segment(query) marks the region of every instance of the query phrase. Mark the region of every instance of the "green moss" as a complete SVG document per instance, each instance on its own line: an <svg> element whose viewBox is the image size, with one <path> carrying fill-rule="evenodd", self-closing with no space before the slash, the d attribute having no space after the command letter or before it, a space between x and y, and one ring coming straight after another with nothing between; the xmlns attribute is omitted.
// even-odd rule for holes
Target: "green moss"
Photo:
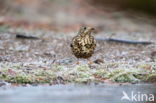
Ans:
<svg viewBox="0 0 156 103"><path fill-rule="evenodd" d="M15 64L9 67L8 65L4 66L4 68L0 69L0 79L4 80L8 82L15 83L23 84L30 83L30 84L35 83L52 83L58 80L58 77L61 77L67 83L79 83L98 82L96 81L101 82L106 79L108 79L117 82L133 82L144 81L148 81L155 80L152 78L156 78L156 72L154 63L150 64L139 64L133 68L127 66L127 64L121 63L116 63L111 65L110 63L106 63L103 65L98 66L95 68L91 68L87 65L78 65L70 67L59 65L55 65L48 69L40 68L39 67L35 69L25 69L28 67L25 67L21 64ZM150 66L150 69L146 69L149 68ZM12 69L7 69L10 68Z"/></svg>
<svg viewBox="0 0 156 103"><path fill-rule="evenodd" d="M145 80L145 81L150 82L156 82L156 73L152 74L149 74Z"/></svg>
<svg viewBox="0 0 156 103"><path fill-rule="evenodd" d="M136 74L137 76L138 72L137 71L132 69L128 70L124 69L126 70L122 69L117 69L119 70L115 70L111 73L110 73L109 77L112 81L121 82L137 82L140 80L133 74Z"/></svg>
<svg viewBox="0 0 156 103"><path fill-rule="evenodd" d="M154 63L153 65L153 69L156 73L156 63Z"/></svg>
<svg viewBox="0 0 156 103"><path fill-rule="evenodd" d="M80 65L76 67L77 71L89 71L90 69L88 65Z"/></svg>
<svg viewBox="0 0 156 103"><path fill-rule="evenodd" d="M102 78L109 78L110 72L109 72L104 69L100 69L96 71L94 75L97 76L101 77Z"/></svg>
<svg viewBox="0 0 156 103"><path fill-rule="evenodd" d="M14 83L18 83L22 84L25 83L23 84L30 83L50 83L51 80L55 77L53 71L49 70L38 69L36 70L30 70L29 72L23 69L23 70L18 69L20 68L13 68L12 70L13 73L10 72L9 69L5 69L1 70L2 73L0 74L0 78L8 82ZM13 67L15 67L14 65Z"/></svg>
<svg viewBox="0 0 156 103"><path fill-rule="evenodd" d="M17 76L11 80L13 81L11 82L20 83L31 83L32 82L31 79L30 80L28 76L19 75Z"/></svg>
<svg viewBox="0 0 156 103"><path fill-rule="evenodd" d="M92 71L89 67L88 65L80 65L78 66L77 66L73 69L76 69L72 72L76 74L75 75L73 79L74 82L79 83L89 82L94 80L93 72Z"/></svg>

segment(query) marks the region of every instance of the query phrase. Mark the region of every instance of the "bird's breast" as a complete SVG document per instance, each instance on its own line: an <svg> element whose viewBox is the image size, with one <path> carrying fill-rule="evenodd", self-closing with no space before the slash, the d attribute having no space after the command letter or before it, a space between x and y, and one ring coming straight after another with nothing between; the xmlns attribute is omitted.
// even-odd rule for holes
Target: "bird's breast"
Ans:
<svg viewBox="0 0 156 103"><path fill-rule="evenodd" d="M93 37L89 35L80 35L82 36L78 35L80 36L75 37L73 41L72 51L75 56L79 58L87 58L91 57L94 52L95 47L96 45L94 41L95 41Z"/></svg>

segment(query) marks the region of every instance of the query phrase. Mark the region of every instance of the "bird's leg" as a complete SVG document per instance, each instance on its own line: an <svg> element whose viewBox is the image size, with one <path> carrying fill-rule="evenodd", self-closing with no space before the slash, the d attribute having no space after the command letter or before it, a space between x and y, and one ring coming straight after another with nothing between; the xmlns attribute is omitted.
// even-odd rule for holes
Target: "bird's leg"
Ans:
<svg viewBox="0 0 156 103"><path fill-rule="evenodd" d="M80 63L79 59L78 57L76 64L79 65Z"/></svg>
<svg viewBox="0 0 156 103"><path fill-rule="evenodd" d="M89 66L91 64L93 64L93 61L90 60L90 58L87 59L88 61Z"/></svg>

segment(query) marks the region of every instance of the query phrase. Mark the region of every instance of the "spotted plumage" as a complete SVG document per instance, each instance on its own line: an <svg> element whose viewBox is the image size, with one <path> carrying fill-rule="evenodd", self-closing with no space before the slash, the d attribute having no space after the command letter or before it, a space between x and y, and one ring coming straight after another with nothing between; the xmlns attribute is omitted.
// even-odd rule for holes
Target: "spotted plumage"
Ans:
<svg viewBox="0 0 156 103"><path fill-rule="evenodd" d="M96 42L93 36L91 34L93 30L94 32L94 28L88 27L81 27L78 33L78 35L73 38L71 45L71 49L73 54L78 58L86 58L86 59L90 57L91 57L94 52L96 46Z"/></svg>

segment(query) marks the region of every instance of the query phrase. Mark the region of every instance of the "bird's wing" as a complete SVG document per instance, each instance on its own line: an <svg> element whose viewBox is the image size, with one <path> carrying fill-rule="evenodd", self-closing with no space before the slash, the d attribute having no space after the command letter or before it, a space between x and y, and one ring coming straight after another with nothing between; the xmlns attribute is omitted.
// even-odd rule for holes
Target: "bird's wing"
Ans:
<svg viewBox="0 0 156 103"><path fill-rule="evenodd" d="M73 44L77 47L78 47L82 44L81 43L80 41L81 41L79 36L76 36L73 40Z"/></svg>
<svg viewBox="0 0 156 103"><path fill-rule="evenodd" d="M92 42L94 49L96 46L96 39L95 41L94 37L92 37Z"/></svg>

